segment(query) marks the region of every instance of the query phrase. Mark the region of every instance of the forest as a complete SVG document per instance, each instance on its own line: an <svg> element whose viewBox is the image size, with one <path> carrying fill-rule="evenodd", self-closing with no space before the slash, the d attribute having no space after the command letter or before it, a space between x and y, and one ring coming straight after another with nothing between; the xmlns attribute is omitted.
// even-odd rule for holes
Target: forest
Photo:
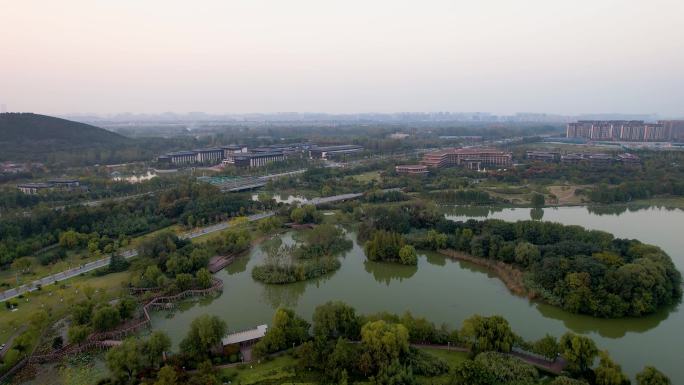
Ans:
<svg viewBox="0 0 684 385"><path fill-rule="evenodd" d="M606 232L548 222L530 221L507 222L498 220L455 222L443 218L434 206L421 202L407 202L390 207L384 206L368 208L362 213L357 212L361 221L359 234L369 234L366 252L371 259L380 254L376 251L378 236L385 240L382 244L400 247L406 242L421 248L458 250L474 257L504 262L524 272L526 286L531 296L537 296L548 302L572 312L610 318L646 315L678 302L682 295L682 277L669 256L657 246L644 244L636 240L620 239Z"/></svg>

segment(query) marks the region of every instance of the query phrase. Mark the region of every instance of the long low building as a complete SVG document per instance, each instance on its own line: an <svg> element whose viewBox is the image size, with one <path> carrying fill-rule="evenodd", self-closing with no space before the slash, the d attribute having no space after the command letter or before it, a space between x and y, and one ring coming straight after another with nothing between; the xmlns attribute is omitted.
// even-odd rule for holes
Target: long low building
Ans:
<svg viewBox="0 0 684 385"><path fill-rule="evenodd" d="M357 145L335 145L333 146L314 146L309 149L309 154L310 158L315 159L328 159L347 155L363 151L364 147Z"/></svg>
<svg viewBox="0 0 684 385"><path fill-rule="evenodd" d="M46 182L28 183L20 184L16 187L22 192L29 195L37 194L41 191L46 191L59 190L70 191L81 187L79 180L73 179L51 179Z"/></svg>
<svg viewBox="0 0 684 385"><path fill-rule="evenodd" d="M234 157L234 163L236 167L261 167L271 163L283 161L285 160L285 155L281 152L258 152L254 153L249 153L237 156Z"/></svg>
<svg viewBox="0 0 684 385"><path fill-rule="evenodd" d="M425 165L399 165L395 166L395 168L396 173L405 174L426 174L430 171L428 171L428 167Z"/></svg>
<svg viewBox="0 0 684 385"><path fill-rule="evenodd" d="M512 153L490 148L453 148L424 154L421 164L430 168L438 168L452 166L463 166L475 170L480 170L486 167L509 167L512 163Z"/></svg>
<svg viewBox="0 0 684 385"><path fill-rule="evenodd" d="M646 142L664 142L674 140L680 140L684 139L684 121L666 120L662 120L655 123L648 123L641 120L580 120L573 123L568 123L566 129L566 138L580 138L595 141L623 141Z"/></svg>

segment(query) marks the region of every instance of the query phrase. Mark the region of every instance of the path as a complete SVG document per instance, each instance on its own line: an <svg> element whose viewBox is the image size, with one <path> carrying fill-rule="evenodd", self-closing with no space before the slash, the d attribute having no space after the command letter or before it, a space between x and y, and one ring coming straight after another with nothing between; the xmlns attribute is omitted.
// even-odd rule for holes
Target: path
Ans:
<svg viewBox="0 0 684 385"><path fill-rule="evenodd" d="M520 350L515 350L505 354L518 358L527 363L545 371L558 375L561 373L567 364L565 360L561 358L551 361L545 358L535 354ZM421 348L428 348L468 353L470 350L464 347L432 344L411 344L412 347Z"/></svg>
<svg viewBox="0 0 684 385"><path fill-rule="evenodd" d="M0 302L16 297L24 293L35 291L40 286L44 286L56 283L63 280L75 277L81 274L89 272L108 265L111 257L108 256L99 260L93 261L80 266L47 276L16 288L6 290L0 294ZM230 227L230 222L226 221L183 234L179 237L186 239L191 239L215 232L224 230ZM351 193L327 197L311 199L308 204L318 205L322 204L342 201L357 198L363 195L362 193ZM247 216L249 222L256 221L273 216L275 212L266 212ZM127 259L132 258L138 255L138 251L134 249L123 251L118 254Z"/></svg>

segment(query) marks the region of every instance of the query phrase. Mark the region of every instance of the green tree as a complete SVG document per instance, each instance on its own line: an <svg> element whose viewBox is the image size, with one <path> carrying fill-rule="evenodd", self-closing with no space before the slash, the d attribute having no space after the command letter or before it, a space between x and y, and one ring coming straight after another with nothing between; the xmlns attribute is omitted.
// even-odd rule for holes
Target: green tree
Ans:
<svg viewBox="0 0 684 385"><path fill-rule="evenodd" d="M637 385L670 385L671 383L670 379L666 375L659 371L654 367L650 366L646 366L643 370L636 375Z"/></svg>
<svg viewBox="0 0 684 385"><path fill-rule="evenodd" d="M568 369L574 372L581 373L585 372L590 369L598 353L598 350L593 340L587 337L568 332L562 336L559 343L562 355L568 363Z"/></svg>
<svg viewBox="0 0 684 385"><path fill-rule="evenodd" d="M86 325L72 325L68 330L68 337L70 343L80 343L84 341L88 336L91 332L91 328Z"/></svg>
<svg viewBox="0 0 684 385"><path fill-rule="evenodd" d="M177 385L178 376L175 369L170 366L166 365L161 368L157 374L157 380L153 385Z"/></svg>
<svg viewBox="0 0 684 385"><path fill-rule="evenodd" d="M365 323L361 330L361 343L362 349L361 362L363 363L362 370L365 374L377 373L381 368L389 366L393 361L398 360L403 356L407 354L409 350L409 334L407 329L401 324L388 323L382 320Z"/></svg>
<svg viewBox="0 0 684 385"><path fill-rule="evenodd" d="M60 233L59 238L59 245L64 248L69 249L73 249L77 247L80 243L81 235L77 232L73 230L68 230Z"/></svg>
<svg viewBox="0 0 684 385"><path fill-rule="evenodd" d="M196 275L198 284L201 288L207 288L211 287L212 283L212 276L210 272L205 268L203 268L198 271L197 271Z"/></svg>
<svg viewBox="0 0 684 385"><path fill-rule="evenodd" d="M595 381L596 385L628 385L629 381L626 375L622 371L621 367L610 358L609 354L605 351L599 352L600 361L598 367L594 370L595 376Z"/></svg>
<svg viewBox="0 0 684 385"><path fill-rule="evenodd" d="M538 340L533 343L533 351L544 356L549 359L555 360L560 353L560 347L556 338L548 334L545 335L545 336Z"/></svg>
<svg viewBox="0 0 684 385"><path fill-rule="evenodd" d="M211 351L220 347L222 338L225 335L227 327L225 322L216 316L205 314L196 318L191 322L189 331L185 338L181 341L180 346L181 350L194 360L198 362L208 357Z"/></svg>
<svg viewBox="0 0 684 385"><path fill-rule="evenodd" d="M540 251L539 251L538 247L528 242L521 242L516 245L514 254L516 263L524 266L528 266L537 261L541 259Z"/></svg>
<svg viewBox="0 0 684 385"><path fill-rule="evenodd" d="M317 307L316 308L313 315L313 332L315 336L319 336L328 339L335 339L341 337L352 340L357 340L360 332L360 319L356 314L354 308L342 302L333 302L331 301Z"/></svg>
<svg viewBox="0 0 684 385"><path fill-rule="evenodd" d="M414 247L410 245L404 245L399 251L399 257L402 264L407 265L417 265L417 253Z"/></svg>
<svg viewBox="0 0 684 385"><path fill-rule="evenodd" d="M109 350L106 355L106 359L107 367L115 378L120 379L124 379L130 383L136 377L139 372L145 368L145 361L140 347L136 339L132 338L128 338L120 345Z"/></svg>
<svg viewBox="0 0 684 385"><path fill-rule="evenodd" d="M482 364L473 360L466 360L462 362L454 369L452 382L456 385L494 385L495 381L493 375L488 368L482 366Z"/></svg>
<svg viewBox="0 0 684 385"><path fill-rule="evenodd" d="M23 274L30 273L33 265L33 261L31 258L27 257L22 257L14 260L11 265L12 269L13 269L18 272Z"/></svg>
<svg viewBox="0 0 684 385"><path fill-rule="evenodd" d="M273 319L272 324L265 336L255 345L254 352L256 356L263 356L268 353L280 351L300 344L307 340L309 335L308 332L310 325L304 320L296 315L292 310L280 308L275 313Z"/></svg>
<svg viewBox="0 0 684 385"><path fill-rule="evenodd" d="M120 315L119 311L115 308L108 305L104 305L97 308L94 312L92 318L92 324L95 329L99 331L103 331L112 329L118 325L121 321Z"/></svg>
<svg viewBox="0 0 684 385"><path fill-rule="evenodd" d="M171 347L171 340L166 333L159 331L154 331L145 342L143 349L148 361L149 365L155 368L163 361L163 353L168 351Z"/></svg>
<svg viewBox="0 0 684 385"><path fill-rule="evenodd" d="M500 316L495 316L485 317L478 315L474 315L464 321L460 333L460 337L470 349L472 354L489 351L506 352L510 352L516 339L515 335L512 331L506 319Z"/></svg>
<svg viewBox="0 0 684 385"><path fill-rule="evenodd" d="M544 207L545 203L545 199L543 194L538 193L533 193L531 199L531 203L533 207Z"/></svg>

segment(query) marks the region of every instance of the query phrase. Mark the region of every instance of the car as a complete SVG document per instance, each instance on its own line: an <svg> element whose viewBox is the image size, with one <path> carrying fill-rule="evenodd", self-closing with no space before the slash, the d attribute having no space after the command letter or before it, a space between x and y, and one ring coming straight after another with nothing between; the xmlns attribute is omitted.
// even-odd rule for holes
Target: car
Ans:
<svg viewBox="0 0 684 385"><path fill-rule="evenodd" d="M6 344L4 343L0 345L0 351L4 350L6 346Z"/></svg>

